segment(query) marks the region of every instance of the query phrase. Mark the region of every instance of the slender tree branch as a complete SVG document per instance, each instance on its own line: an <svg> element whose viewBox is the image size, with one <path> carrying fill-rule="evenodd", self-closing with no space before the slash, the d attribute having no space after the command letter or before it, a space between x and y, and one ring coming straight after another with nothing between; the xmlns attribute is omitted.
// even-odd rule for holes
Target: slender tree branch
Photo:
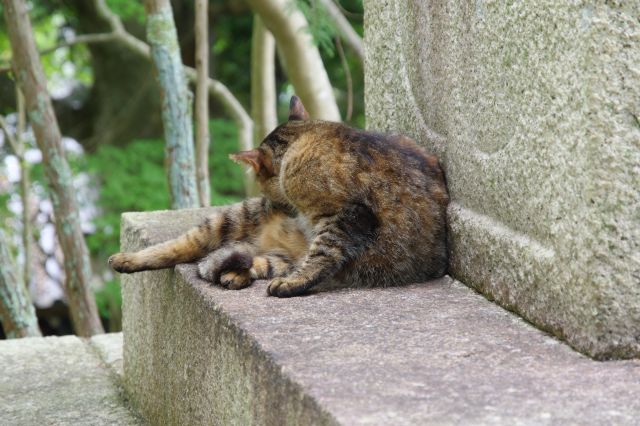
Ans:
<svg viewBox="0 0 640 426"><path fill-rule="evenodd" d="M259 15L254 14L251 54L251 112L254 123L254 146L258 145L277 125L277 96L275 74L275 65L276 49L275 40L273 36L264 25Z"/></svg>
<svg viewBox="0 0 640 426"><path fill-rule="evenodd" d="M218 99L222 104L227 112L239 127L239 145L240 149L252 149L253 121L240 103L224 84L216 80L209 78L207 82L208 84L208 91L211 96ZM192 68L185 65L185 71L187 78L193 85L197 80L197 72Z"/></svg>
<svg viewBox="0 0 640 426"><path fill-rule="evenodd" d="M336 6L342 13L344 16L349 17L362 21L363 19L363 14L361 13L351 12L341 5L339 0L333 0Z"/></svg>
<svg viewBox="0 0 640 426"><path fill-rule="evenodd" d="M7 338L31 337L42 336L38 327L37 318L26 287L23 282L19 280L13 257L10 252L7 244L8 239L0 228L0 322Z"/></svg>
<svg viewBox="0 0 640 426"><path fill-rule="evenodd" d="M117 34L113 33L99 33L97 34L89 34L76 36L72 39L40 51L39 54L41 57L52 53L59 49L79 44L87 44L113 41L117 39ZM0 65L0 73L11 71L11 63Z"/></svg>
<svg viewBox="0 0 640 426"><path fill-rule="evenodd" d="M200 206L205 207L210 205L209 155L210 136L209 131L209 105L208 82L209 67L208 0L195 0L195 27L196 49L195 57L197 77L195 95L195 123L196 133L195 137L196 153L196 177Z"/></svg>
<svg viewBox="0 0 640 426"><path fill-rule="evenodd" d="M145 57L150 57L150 50L148 45L127 32L119 16L112 12L106 4L105 0L94 0L94 5L98 15L106 21L111 28L111 32L107 33L87 34L75 36L73 39L43 50L39 55L47 55L61 48L83 43L87 44L109 42L116 40L127 45L132 50ZM5 72L11 70L11 66L4 65L0 68L0 72Z"/></svg>
<svg viewBox="0 0 640 426"><path fill-rule="evenodd" d="M94 4L98 15L107 21L113 33L117 36L118 40L129 46L131 49L144 56L150 56L150 49L148 45L127 32L119 16L111 11L107 5L105 0L94 0Z"/></svg>
<svg viewBox="0 0 640 426"><path fill-rule="evenodd" d="M364 62L364 49L362 39L356 32L333 0L317 0L324 8L335 25L345 42L356 54L363 65Z"/></svg>
<svg viewBox="0 0 640 426"><path fill-rule="evenodd" d="M100 16L108 22L113 32L81 35L69 41L44 50L41 54L49 54L60 48L82 43L88 44L115 41L123 43L139 55L147 59L151 59L149 46L144 42L138 39L127 32L118 16L109 9L104 0L94 0L97 11ZM250 116L231 92L219 81L208 77L207 82L209 94L221 101L233 118L244 124L252 123ZM197 80L195 69L185 65L186 74L190 82L195 84ZM0 72L11 70L11 64L0 66Z"/></svg>
<svg viewBox="0 0 640 426"><path fill-rule="evenodd" d="M23 250L24 254L23 277L24 284L28 289L31 281L32 239L30 188L30 166L25 157L26 145L23 137L26 127L26 113L24 96L18 86L16 86L16 92L18 115L16 130L17 138L22 154L20 161L20 171L21 175L20 188L20 192L23 207L22 212L23 230L22 234Z"/></svg>
<svg viewBox="0 0 640 426"><path fill-rule="evenodd" d="M129 46L134 51L146 58L150 58L150 49L147 44L128 33L125 29L119 17L109 9L104 0L94 0L96 7L100 16L107 20L111 26L113 33L117 34L118 41L122 42ZM249 124L253 127L251 119L240 103L226 87L220 82L211 78L207 79L209 95L219 99L227 109L228 113L236 120L237 124L245 125ZM194 68L185 66L186 75L190 82L195 84L197 80L197 74Z"/></svg>
<svg viewBox="0 0 640 426"><path fill-rule="evenodd" d="M264 25L259 15L254 13L251 50L251 113L254 124L253 146L256 147L277 125L277 96L275 72L276 44L273 36ZM251 195L257 194L258 189L255 184ZM253 175L245 174L245 179Z"/></svg>
<svg viewBox="0 0 640 426"><path fill-rule="evenodd" d="M25 115L24 98L20 90L16 85L16 93L18 116L17 125L15 130L15 134L10 133L5 118L0 115L0 127L3 131L6 139L9 143L20 164L20 194L23 206L22 218L23 220L23 233L22 235L24 254L23 282L27 288L30 282L31 254L31 245L30 194L29 165L24 157L25 147L22 137L24 133L26 119Z"/></svg>
<svg viewBox="0 0 640 426"><path fill-rule="evenodd" d="M349 65L347 61L340 37L335 37L335 41L337 49L345 74L346 81L347 85L347 111L345 121L350 121L352 117L353 109L353 86L351 72Z"/></svg>
<svg viewBox="0 0 640 426"><path fill-rule="evenodd" d="M8 126L4 117L0 115L0 126L4 132L6 140L8 141L15 155L20 159L22 159L23 153L18 144L16 139L14 135L9 131Z"/></svg>
<svg viewBox="0 0 640 426"><path fill-rule="evenodd" d="M59 49L66 47L70 47L79 44L86 44L97 43L110 42L115 40L119 36L114 33L97 33L95 34L91 34L79 35L74 37L70 40L64 42L52 47L43 50L39 52L40 56L48 55Z"/></svg>

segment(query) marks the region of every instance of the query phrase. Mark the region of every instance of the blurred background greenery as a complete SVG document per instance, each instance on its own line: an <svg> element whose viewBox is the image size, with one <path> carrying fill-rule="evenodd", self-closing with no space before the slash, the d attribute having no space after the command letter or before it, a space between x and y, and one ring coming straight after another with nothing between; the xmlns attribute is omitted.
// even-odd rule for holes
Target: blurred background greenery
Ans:
<svg viewBox="0 0 640 426"><path fill-rule="evenodd" d="M80 34L94 34L109 30L104 20L88 1L80 0L31 0L30 16L62 133L66 138L67 152L76 180L80 206L90 212L81 216L94 268L94 289L100 314L107 331L118 331L121 325L120 310L121 301L118 278L106 267L106 257L119 250L119 226L121 212L170 209L168 186L164 165L164 146L160 113L160 95L151 64L115 43L75 44L65 47L65 43ZM253 13L247 4L240 0L210 0L209 5L210 76L225 84L246 110L250 111L250 66ZM348 99L347 78L351 77L353 88L353 114L349 122L358 127L364 127L364 87L362 65L354 53L345 47L346 68L336 48L337 31L324 11L312 0L295 0L293 7L301 8L309 23L308 29L319 48L341 112L345 117ZM228 160L228 154L238 150L237 129L218 102L211 100L210 105L210 170L213 206L230 203L243 198L242 169ZM15 158L7 142L0 145L0 225L10 236L16 257L20 261L20 209L17 205L19 183L12 177ZM33 213L34 244L43 245L43 229L51 218L44 202L49 195L33 137L28 131L25 135L31 167L32 191L38 202L38 211ZM38 283L31 282L30 286L43 334L65 334L71 331L62 294L39 303ZM7 67L12 57L4 21L0 23L0 114L15 122L16 98L13 76ZM172 3L183 62L194 67L194 0L173 0ZM127 31L143 40L145 13L141 0L107 0L107 5L122 18ZM278 113L280 121L286 118L289 98L295 92L280 64L276 60L276 85L278 92ZM337 3L355 30L362 36L363 14L362 0L342 0ZM60 259L54 254L40 257L43 273L32 279L61 285L62 281L49 262Z"/></svg>

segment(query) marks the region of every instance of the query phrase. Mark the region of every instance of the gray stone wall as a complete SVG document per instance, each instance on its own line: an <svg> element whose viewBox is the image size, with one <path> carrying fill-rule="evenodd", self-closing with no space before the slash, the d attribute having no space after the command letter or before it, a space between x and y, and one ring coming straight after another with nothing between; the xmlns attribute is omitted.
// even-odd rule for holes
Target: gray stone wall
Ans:
<svg viewBox="0 0 640 426"><path fill-rule="evenodd" d="M571 2L544 0L521 2L491 1L366 0L365 5L366 64L365 69L367 127L409 134L442 158L453 202L449 210L451 245L451 272L455 277L546 330L565 339L577 349L598 359L640 357L640 5L637 1Z"/></svg>

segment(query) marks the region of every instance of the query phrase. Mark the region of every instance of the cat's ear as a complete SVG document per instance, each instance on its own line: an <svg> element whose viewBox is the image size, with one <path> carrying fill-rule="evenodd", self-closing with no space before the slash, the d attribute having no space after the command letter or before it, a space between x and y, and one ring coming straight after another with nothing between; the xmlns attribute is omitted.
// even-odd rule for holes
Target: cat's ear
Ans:
<svg viewBox="0 0 640 426"><path fill-rule="evenodd" d="M242 151L234 154L230 154L229 157L231 159L235 162L241 164L243 163L251 166L256 174L260 171L261 167L263 167L263 155L261 151L257 149L246 151Z"/></svg>
<svg viewBox="0 0 640 426"><path fill-rule="evenodd" d="M289 117L289 121L298 120L309 120L310 117L303 104L299 97L295 96L291 96L290 104Z"/></svg>

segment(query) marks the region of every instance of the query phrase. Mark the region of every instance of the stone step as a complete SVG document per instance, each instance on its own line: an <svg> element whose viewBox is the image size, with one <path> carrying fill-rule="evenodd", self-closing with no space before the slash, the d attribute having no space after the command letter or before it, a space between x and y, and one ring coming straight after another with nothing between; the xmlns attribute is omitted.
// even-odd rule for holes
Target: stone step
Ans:
<svg viewBox="0 0 640 426"><path fill-rule="evenodd" d="M587 358L451 278L403 287L335 291L284 300L266 296L266 282L258 282L246 290L232 291L213 286L199 279L194 265L180 265L173 270L155 271L123 276L125 386L133 402L152 424L335 424L358 425L469 424L637 424L640 414L640 360L601 362ZM123 249L129 251L162 241L199 222L208 209L123 215Z"/></svg>
<svg viewBox="0 0 640 426"><path fill-rule="evenodd" d="M73 336L17 339L0 341L0 364L2 371L0 378L0 425L136 425L144 423L127 406L120 386L122 371L122 333L100 335L88 340Z"/></svg>

